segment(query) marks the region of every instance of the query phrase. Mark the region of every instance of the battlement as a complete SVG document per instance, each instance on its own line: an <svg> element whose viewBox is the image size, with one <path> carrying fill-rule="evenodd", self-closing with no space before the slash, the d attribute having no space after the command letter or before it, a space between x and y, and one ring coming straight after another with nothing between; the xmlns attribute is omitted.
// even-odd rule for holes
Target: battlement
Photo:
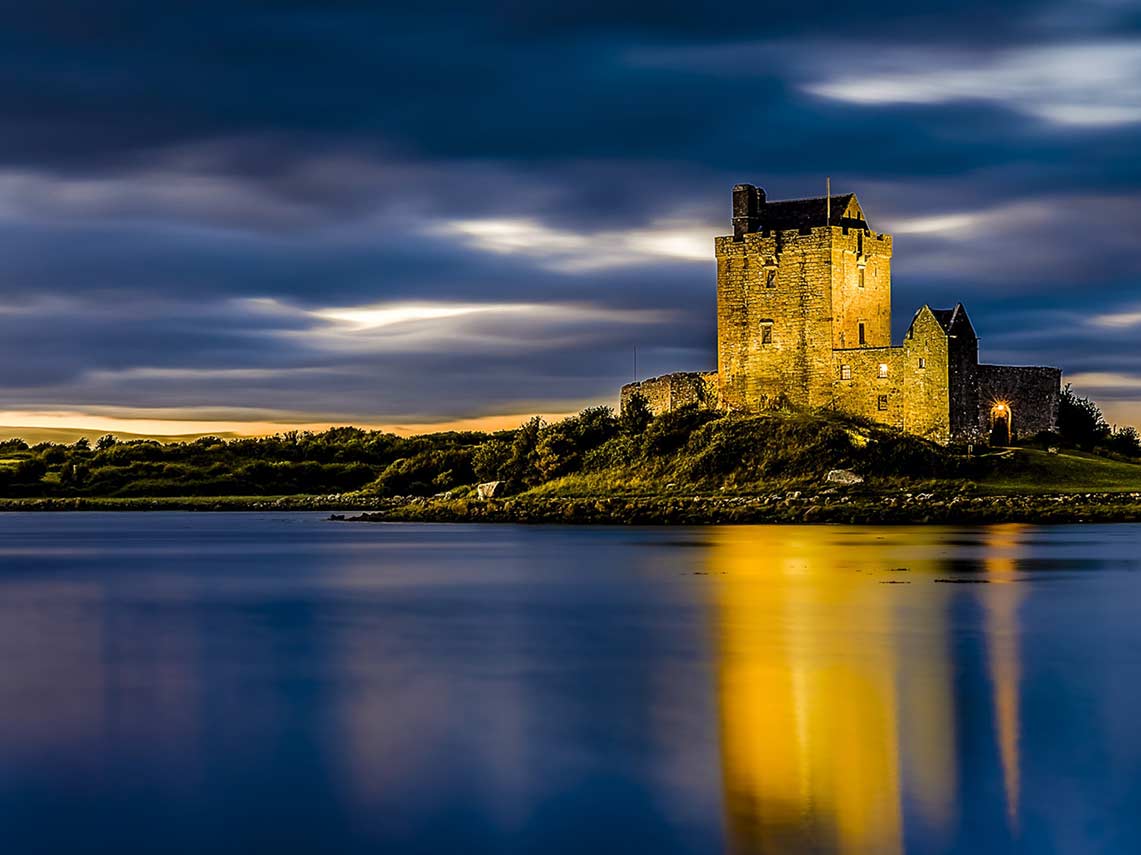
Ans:
<svg viewBox="0 0 1141 855"><path fill-rule="evenodd" d="M714 237L715 255L719 257L741 257L759 251L781 252L787 247L814 245L823 246L830 244L835 248L848 250L858 253L891 256L893 248L893 237L886 233L877 233L862 229L850 229L845 226L820 226L797 229L763 229L745 234L739 239L732 235Z"/></svg>

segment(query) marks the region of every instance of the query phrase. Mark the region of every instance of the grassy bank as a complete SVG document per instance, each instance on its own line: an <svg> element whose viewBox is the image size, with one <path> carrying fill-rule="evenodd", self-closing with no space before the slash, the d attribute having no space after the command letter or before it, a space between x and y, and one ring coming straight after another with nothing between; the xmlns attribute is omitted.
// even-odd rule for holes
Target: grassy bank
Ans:
<svg viewBox="0 0 1141 855"><path fill-rule="evenodd" d="M1141 467L1138 463L1112 459L1078 451L1068 450L1053 454L1033 448L1017 448L992 463L976 485L981 492L994 494L1025 493L1031 494L1101 492L1127 492L1141 490Z"/></svg>

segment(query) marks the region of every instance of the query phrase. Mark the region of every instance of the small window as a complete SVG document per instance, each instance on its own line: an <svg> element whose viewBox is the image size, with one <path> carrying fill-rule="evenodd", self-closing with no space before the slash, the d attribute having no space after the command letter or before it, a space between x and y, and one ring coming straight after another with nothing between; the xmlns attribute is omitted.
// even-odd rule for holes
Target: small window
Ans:
<svg viewBox="0 0 1141 855"><path fill-rule="evenodd" d="M888 365L884 363L880 363L878 367L878 378L883 379L888 377Z"/></svg>
<svg viewBox="0 0 1141 855"><path fill-rule="evenodd" d="M776 280L777 272L776 268L769 268L766 270L765 283L765 287L770 289L776 287Z"/></svg>
<svg viewBox="0 0 1141 855"><path fill-rule="evenodd" d="M763 322L761 325L761 345L768 345L772 344L772 322Z"/></svg>
<svg viewBox="0 0 1141 855"><path fill-rule="evenodd" d="M888 408L888 395L879 395L877 405L879 411L886 411Z"/></svg>
<svg viewBox="0 0 1141 855"><path fill-rule="evenodd" d="M858 285L861 289L865 287L865 268L860 267L858 271Z"/></svg>
<svg viewBox="0 0 1141 855"><path fill-rule="evenodd" d="M840 366L840 374L841 380L852 380L852 371L850 365L845 364Z"/></svg>
<svg viewBox="0 0 1141 855"><path fill-rule="evenodd" d="M862 322L858 324L858 341L860 346L865 346L866 344L865 326Z"/></svg>
<svg viewBox="0 0 1141 855"><path fill-rule="evenodd" d="M924 357L920 357L918 361L918 366L920 370L925 369L926 365L926 361Z"/></svg>

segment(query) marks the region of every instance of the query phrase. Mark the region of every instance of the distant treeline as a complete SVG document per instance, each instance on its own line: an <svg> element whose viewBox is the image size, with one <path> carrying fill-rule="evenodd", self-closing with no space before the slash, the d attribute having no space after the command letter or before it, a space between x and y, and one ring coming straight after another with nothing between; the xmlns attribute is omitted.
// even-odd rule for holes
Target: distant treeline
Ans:
<svg viewBox="0 0 1141 855"><path fill-rule="evenodd" d="M515 430L496 432L445 432L409 437L342 426L318 433L290 432L269 437L226 440L207 436L190 442L120 441L108 434L92 445L85 439L70 445L43 443L31 446L18 439L0 443L0 497L116 497L329 495L359 492L379 496L419 496L466 491L479 482L502 481L512 493L532 489L607 494L660 484L704 491L746 491L820 478L830 468L847 468L879 479L920 479L974 476L980 463L965 461L963 455L881 426L836 414L802 413L733 416L689 406L654 418L637 398L620 417L607 407L592 407L559 422L545 423L536 416ZM1095 405L1065 390L1059 435L1038 438L1040 443L1059 443L1125 457L1141 456L1141 444L1134 429L1110 430Z"/></svg>

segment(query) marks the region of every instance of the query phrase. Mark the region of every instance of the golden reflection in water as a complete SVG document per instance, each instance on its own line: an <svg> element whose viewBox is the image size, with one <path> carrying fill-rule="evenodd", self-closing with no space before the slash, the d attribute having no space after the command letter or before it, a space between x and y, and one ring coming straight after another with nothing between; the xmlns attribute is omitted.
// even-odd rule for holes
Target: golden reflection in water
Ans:
<svg viewBox="0 0 1141 855"><path fill-rule="evenodd" d="M1017 831L1020 779L1019 746L1019 697L1020 667L1017 611L1022 594L1016 580L1017 561L1024 526L1012 524L988 529L984 564L988 580L996 584L989 587L985 599L988 658L988 664L994 691L994 706L998 745L1002 769L1008 821L1012 831Z"/></svg>
<svg viewBox="0 0 1141 855"><path fill-rule="evenodd" d="M916 585L885 585L880 582L927 582L942 563L938 529L901 529L880 537L845 529L756 527L717 529L709 561L717 630L721 753L730 836L737 852L902 852L904 789L931 825L945 826L953 809L955 786L953 701L945 616L948 593ZM902 553L910 573L898 572Z"/></svg>

